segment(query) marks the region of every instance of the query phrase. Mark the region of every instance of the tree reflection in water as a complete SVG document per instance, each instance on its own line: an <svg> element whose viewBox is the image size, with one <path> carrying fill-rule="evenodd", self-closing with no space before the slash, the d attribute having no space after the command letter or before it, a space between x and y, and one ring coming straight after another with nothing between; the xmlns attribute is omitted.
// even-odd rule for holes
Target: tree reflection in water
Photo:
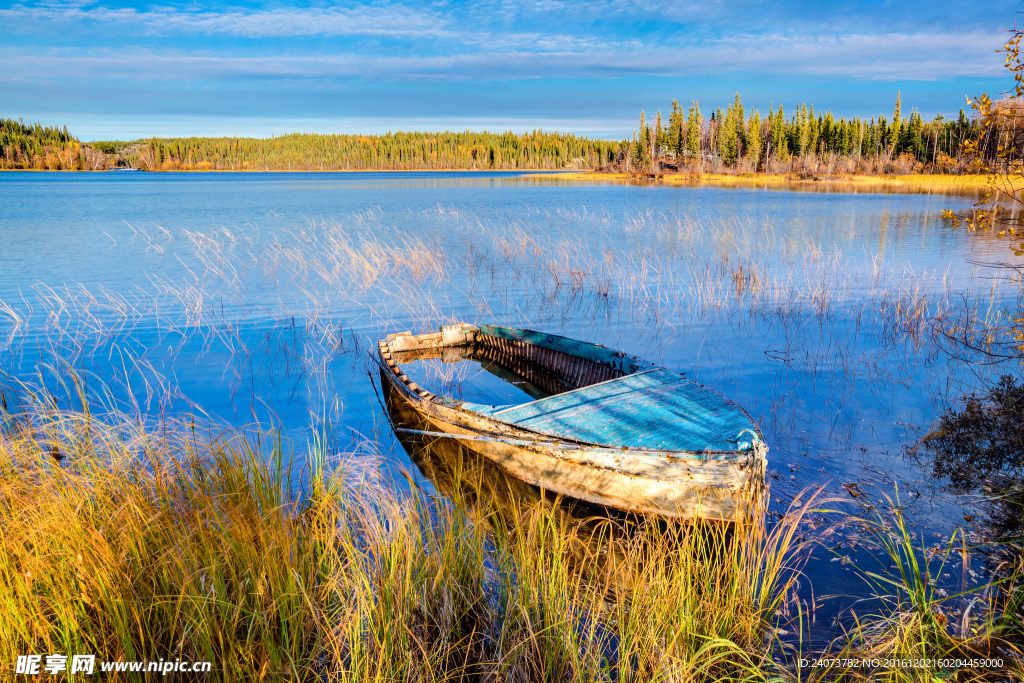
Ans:
<svg viewBox="0 0 1024 683"><path fill-rule="evenodd" d="M989 559L997 579L1004 580L1004 614L1018 627L1024 625L1024 517L1024 385L1011 375L1005 375L982 396L973 394L965 398L962 410L952 409L941 417L937 429L927 436L924 442L932 457L934 476L947 479L955 492L963 494L981 493L986 515L982 531L990 539Z"/></svg>

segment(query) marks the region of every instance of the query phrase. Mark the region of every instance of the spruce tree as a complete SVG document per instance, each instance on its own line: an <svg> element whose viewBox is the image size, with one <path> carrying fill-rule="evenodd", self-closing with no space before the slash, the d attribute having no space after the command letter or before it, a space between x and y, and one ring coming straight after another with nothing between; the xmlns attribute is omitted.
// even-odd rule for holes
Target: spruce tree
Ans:
<svg viewBox="0 0 1024 683"><path fill-rule="evenodd" d="M645 172L650 169L651 161L650 157L651 139L651 130L646 122L645 113L642 109L641 114L639 136L635 150L634 158L637 172Z"/></svg>
<svg viewBox="0 0 1024 683"><path fill-rule="evenodd" d="M902 125L901 116L901 92L898 90L893 117L893 122L888 131L888 142L891 156L895 155L901 132Z"/></svg>
<svg viewBox="0 0 1024 683"><path fill-rule="evenodd" d="M656 123L654 129L653 139L651 140L652 148L652 161L657 160L661 155L662 148L667 146L665 131L663 127L661 113L659 107L657 114Z"/></svg>
<svg viewBox="0 0 1024 683"><path fill-rule="evenodd" d="M676 159L677 164L681 163L682 158L686 145L684 134L685 125L681 108L677 100L673 100L672 105L672 112L669 119L669 146Z"/></svg>
<svg viewBox="0 0 1024 683"><path fill-rule="evenodd" d="M810 125L809 148L811 155L818 154L821 138L821 134L823 126L823 121L820 113L815 119L812 105L810 109Z"/></svg>
<svg viewBox="0 0 1024 683"><path fill-rule="evenodd" d="M687 151L691 159L696 160L700 158L701 154L701 141L702 123L700 110L698 101L694 100L691 105L687 121Z"/></svg>
<svg viewBox="0 0 1024 683"><path fill-rule="evenodd" d="M808 110L805 102L798 111L799 116L798 121L798 129L799 141L798 148L801 157L805 156L807 151L810 133Z"/></svg>
<svg viewBox="0 0 1024 683"><path fill-rule="evenodd" d="M725 164L731 164L735 162L736 158L736 149L735 126L734 118L735 113L732 107L729 107L724 114L719 109L718 142L718 155Z"/></svg>
<svg viewBox="0 0 1024 683"><path fill-rule="evenodd" d="M784 159L786 150L785 148L784 113L782 104L779 109L772 118L771 123L771 144L774 151L774 156L779 159Z"/></svg>
<svg viewBox="0 0 1024 683"><path fill-rule="evenodd" d="M798 106L795 113L789 120L785 122L786 126L787 140L787 149L790 154L799 154L800 150L800 107Z"/></svg>
<svg viewBox="0 0 1024 683"><path fill-rule="evenodd" d="M741 154L745 143L745 135L744 124L746 120L744 110L739 93L737 92L734 99L733 107L735 115L734 121L735 127L735 134L737 146L737 156Z"/></svg>
<svg viewBox="0 0 1024 683"><path fill-rule="evenodd" d="M720 159L723 155L722 150L723 132L725 116L725 112L719 107L713 112L712 117L713 124L709 130L709 134L713 136L709 141L710 152L717 154Z"/></svg>
<svg viewBox="0 0 1024 683"><path fill-rule="evenodd" d="M759 113L756 109L750 119L746 139L747 144L746 149L746 158L752 163L752 169L756 172L759 164L761 151L761 121Z"/></svg>

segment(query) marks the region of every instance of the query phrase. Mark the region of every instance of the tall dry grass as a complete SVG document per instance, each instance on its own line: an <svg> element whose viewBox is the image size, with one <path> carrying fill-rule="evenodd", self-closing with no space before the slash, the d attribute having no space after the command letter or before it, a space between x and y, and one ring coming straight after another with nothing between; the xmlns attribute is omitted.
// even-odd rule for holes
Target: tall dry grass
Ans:
<svg viewBox="0 0 1024 683"><path fill-rule="evenodd" d="M322 680L683 681L715 679L761 680L772 666L775 615L793 582L799 510L771 529L759 520L731 528L635 521L627 533L610 534L581 557L577 529L551 506L529 504L500 511L469 510L457 501L400 498L314 453L297 478L279 441L264 450L243 439L204 439L192 423L151 433L128 420L103 425L87 412L59 413L49 409L3 413L0 439L0 661L11 667L17 655L32 653L96 653L100 659L212 661L215 680ZM622 589L621 576L579 570L610 552L631 569L630 589Z"/></svg>
<svg viewBox="0 0 1024 683"><path fill-rule="evenodd" d="M351 345L344 337L356 327L377 332L412 326L422 332L459 318L496 319L527 326L571 318L644 329L652 337L715 317L777 319L781 325L801 316L823 318L834 313L892 331L895 336L915 341L936 325L948 330L961 298L945 284L948 273L912 273L880 255L869 260L814 241L777 233L774 225L743 221L701 222L685 216L644 212L622 216L565 209L552 216L514 216L496 221L439 206L430 217L432 228L413 235L392 229L384 212L373 209L356 215L355 227L332 219L289 226L266 234L254 227L173 233L130 226L136 245L180 250L180 277L153 275L127 292L76 283L53 286L37 283L17 301L0 301L0 350L15 354L35 341L51 355L75 366L91 354L126 354L125 367L139 364L131 340L155 326L162 346L172 353L198 339L229 351L225 372L239 374L236 358L252 356L252 330L274 322L292 328L298 320L303 332L282 354L322 384L330 361ZM575 227L545 231L544 221ZM997 319L988 325L998 332L1006 321Z"/></svg>
<svg viewBox="0 0 1024 683"><path fill-rule="evenodd" d="M10 668L18 655L32 653L95 653L101 659L213 661L214 671L206 680L429 681L605 681L930 680L936 669L890 666L872 670L843 666L811 671L796 666L800 642L778 635L803 629L807 617L795 591L802 545L798 534L815 497L771 527L760 514L733 527L649 519L578 519L554 504L525 499L494 505L481 489L448 498L398 497L314 449L300 478L294 477L279 440L263 451L244 439L204 439L192 423L152 433L129 421L103 425L89 413L3 412L0 439L0 661ZM899 515L866 522L891 559L887 571L865 572L885 610L860 617L833 652L854 660L1005 656L1009 653L990 603L952 620L931 573L928 550L916 547ZM1005 670L964 670L963 680L1020 674L1009 658Z"/></svg>

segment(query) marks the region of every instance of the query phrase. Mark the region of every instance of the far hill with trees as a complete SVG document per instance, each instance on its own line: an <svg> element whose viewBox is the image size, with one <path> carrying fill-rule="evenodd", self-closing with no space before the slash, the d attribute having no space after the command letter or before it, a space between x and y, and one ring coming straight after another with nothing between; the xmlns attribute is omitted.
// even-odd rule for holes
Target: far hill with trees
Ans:
<svg viewBox="0 0 1024 683"><path fill-rule="evenodd" d="M83 169L129 166L145 170L433 170L548 170L593 168L610 162L623 143L537 130L525 133L453 132L401 132L376 135L313 134L299 133L260 139L233 137L150 138L145 140L81 143L64 129L28 125L5 118L0 121L0 144L3 148L2 168ZM99 155L103 162L92 163Z"/></svg>
<svg viewBox="0 0 1024 683"><path fill-rule="evenodd" d="M95 147L83 144L70 134L66 127L44 126L38 123L29 125L20 120L0 119L0 169L77 170L105 170L112 164L109 156Z"/></svg>
<svg viewBox="0 0 1024 683"><path fill-rule="evenodd" d="M613 141L536 130L522 133L458 132L391 132L381 135L297 133L266 138L218 137L159 138L83 143L62 128L26 124L20 120L0 119L0 169L101 170L119 166L150 170L600 170L659 175L665 173L753 173L823 175L841 174L978 173L986 166L985 150L998 148L999 131L989 131L992 119L970 118L962 109L954 119L939 115L926 121L915 109L905 116L899 94L892 115L845 118L804 103L790 111L772 106L767 113L746 110L738 93L732 104L705 114L696 100L686 109L673 100L667 120L658 112L653 122L641 111L640 125L631 140ZM999 101L999 108L1021 108L1019 99Z"/></svg>

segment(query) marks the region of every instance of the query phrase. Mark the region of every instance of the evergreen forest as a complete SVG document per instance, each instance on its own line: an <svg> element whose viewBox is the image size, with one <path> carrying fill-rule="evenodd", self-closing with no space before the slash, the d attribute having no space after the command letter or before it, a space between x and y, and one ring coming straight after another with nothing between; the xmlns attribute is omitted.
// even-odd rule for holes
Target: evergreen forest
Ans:
<svg viewBox="0 0 1024 683"><path fill-rule="evenodd" d="M660 174L668 172L849 174L976 173L988 168L1024 109L1018 97L994 103L999 116L983 119L969 116L963 109L952 119L939 115L926 120L916 109L905 115L898 93L892 115L845 118L804 103L792 110L771 106L766 114L745 108L738 93L731 105L705 113L696 100L686 109L674 100L665 119L659 110L652 121L641 111L639 128L630 140L614 141L536 130L529 132L391 132L381 135L297 133L266 138L220 137L156 138L138 140L82 143L63 128L0 118L0 169L101 170L117 166L147 170L567 170L599 169L640 174ZM1012 150L1001 159L1021 160L1021 150Z"/></svg>
<svg viewBox="0 0 1024 683"><path fill-rule="evenodd" d="M7 168L69 169L90 167L79 151L87 146L109 157L109 166L129 166L146 170L348 170L493 169L497 170L591 168L610 163L622 143L536 130L522 134L479 132L400 132L378 135L312 134L298 133L267 138L218 137L156 138L126 142L117 141L81 144L65 132L5 119L0 120L0 143L3 147L3 165Z"/></svg>
<svg viewBox="0 0 1024 683"><path fill-rule="evenodd" d="M738 93L730 106L714 109L706 119L697 100L684 110L678 101L673 101L666 121L659 111L652 122L641 112L639 129L616 160L621 169L639 173L659 173L672 170L693 172L846 173L973 173L989 167L1002 138L1010 136L1009 127L1024 110L1019 99L1006 99L998 103L1005 115L997 124L983 126L977 117L969 117L962 108L954 119L939 115L926 121L915 109L905 116L899 93L891 116L836 118L831 111L815 111L814 105L802 104L787 114L784 106L771 107L765 116L757 110L746 110Z"/></svg>

